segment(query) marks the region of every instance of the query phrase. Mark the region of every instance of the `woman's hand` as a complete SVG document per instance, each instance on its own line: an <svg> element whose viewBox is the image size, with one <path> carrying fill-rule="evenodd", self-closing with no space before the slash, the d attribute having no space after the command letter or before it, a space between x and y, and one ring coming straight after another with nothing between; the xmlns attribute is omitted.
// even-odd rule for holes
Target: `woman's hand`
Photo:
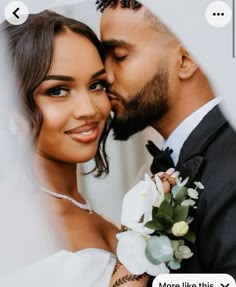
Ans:
<svg viewBox="0 0 236 287"><path fill-rule="evenodd" d="M179 172L174 169L175 168L171 168L164 172L160 172L156 174L161 180L163 185L164 191L165 193L169 193L173 185L174 186L176 183L176 179L179 175ZM155 181L155 177L154 176L152 177L153 181Z"/></svg>

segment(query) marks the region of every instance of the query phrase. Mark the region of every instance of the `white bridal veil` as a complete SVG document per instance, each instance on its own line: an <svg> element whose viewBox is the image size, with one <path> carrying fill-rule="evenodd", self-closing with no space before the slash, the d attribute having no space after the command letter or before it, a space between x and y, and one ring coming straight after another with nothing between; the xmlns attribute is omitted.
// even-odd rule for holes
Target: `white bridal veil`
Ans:
<svg viewBox="0 0 236 287"><path fill-rule="evenodd" d="M60 240L54 237L53 230L47 217L43 215L37 200L38 195L33 192L34 188L30 174L27 170L27 165L30 161L31 150L27 132L27 125L22 121L16 95L15 81L10 70L11 66L6 49L4 49L4 38L1 38L0 65L0 190L0 224L1 228L0 243L0 276L6 274L44 257L59 248ZM179 37L185 44L188 49L197 59L209 78L217 96L223 97L222 107L226 117L231 121L232 125L236 127L236 115L235 111L236 103L235 93L236 89L236 61L233 57L233 22L222 28L215 28L209 25L205 18L205 10L208 4L213 1L207 0L202 1L196 0L146 0L140 1L149 6ZM119 216L120 209L123 192L128 189L135 178L137 169L135 156L139 153L139 149L143 149L140 144L134 147L126 146L109 141L109 148L111 159L111 174L107 179L96 181L90 177L85 179L83 185L87 191L89 198L95 189L102 191L95 194L95 202L100 204L98 210L116 220ZM35 13L45 9L54 9L63 14L85 22L99 34L99 14L95 9L94 0L75 1L57 0L38 1L25 0L30 12ZM130 154L133 158L125 162L123 153ZM3 0L0 5L2 11L9 1ZM125 171L128 165L132 179L128 178ZM232 5L231 1L227 0L228 5ZM132 160L134 165L130 166Z"/></svg>

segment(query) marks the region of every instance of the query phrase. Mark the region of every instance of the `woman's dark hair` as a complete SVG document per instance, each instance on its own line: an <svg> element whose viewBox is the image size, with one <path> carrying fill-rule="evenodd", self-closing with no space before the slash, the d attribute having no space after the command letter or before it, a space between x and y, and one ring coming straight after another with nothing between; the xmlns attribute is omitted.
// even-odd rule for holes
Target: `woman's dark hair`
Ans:
<svg viewBox="0 0 236 287"><path fill-rule="evenodd" d="M65 17L52 11L45 10L43 12L29 16L26 22L20 25L12 25L5 21L2 25L1 30L6 33L8 45L13 66L13 70L17 78L17 83L19 87L19 93L21 96L21 101L26 118L29 120L32 130L32 139L36 146L43 120L42 116L34 100L33 94L35 90L46 77L51 66L54 47L54 41L55 35L65 32L66 28L74 32L84 36L95 46L103 62L104 62L104 55L102 46L95 33L85 24L70 18ZM90 172L95 172L95 176L98 177L109 172L108 158L105 149L105 144L110 128L110 118L107 122L99 142L98 150L95 157L95 168Z"/></svg>

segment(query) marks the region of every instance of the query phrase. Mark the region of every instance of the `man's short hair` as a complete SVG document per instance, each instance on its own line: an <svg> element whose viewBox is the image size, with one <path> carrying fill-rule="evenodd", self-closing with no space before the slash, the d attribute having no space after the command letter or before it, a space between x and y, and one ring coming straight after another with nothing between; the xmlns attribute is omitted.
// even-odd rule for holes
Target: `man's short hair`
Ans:
<svg viewBox="0 0 236 287"><path fill-rule="evenodd" d="M115 8L119 2L122 8L130 8L134 10L142 6L142 4L135 0L97 0L96 3L98 11L99 9L102 13L107 7L110 7Z"/></svg>
<svg viewBox="0 0 236 287"><path fill-rule="evenodd" d="M97 10L100 10L102 13L106 8L110 7L111 8L115 8L119 3L121 8L126 8L130 9L135 10L141 7L142 5L141 3L135 0L96 0ZM158 32L163 33L163 35L168 36L172 36L173 38L173 35L169 29L148 9L147 8L144 14L144 22L152 27Z"/></svg>

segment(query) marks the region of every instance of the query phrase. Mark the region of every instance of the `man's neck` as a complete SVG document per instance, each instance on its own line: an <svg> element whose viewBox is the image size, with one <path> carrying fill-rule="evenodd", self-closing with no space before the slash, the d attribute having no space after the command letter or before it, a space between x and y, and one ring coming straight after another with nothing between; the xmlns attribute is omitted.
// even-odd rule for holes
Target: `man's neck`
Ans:
<svg viewBox="0 0 236 287"><path fill-rule="evenodd" d="M184 101L180 101L174 105L169 110L165 116L160 120L152 125L152 127L162 135L164 139L167 139L174 130L187 118L196 111L198 110L209 102L215 98L212 96L210 96L204 100L200 101L196 100L195 102L194 100L188 101L189 100Z"/></svg>
<svg viewBox="0 0 236 287"><path fill-rule="evenodd" d="M177 164L181 148L186 140L192 132L198 125L206 115L207 114L220 102L220 98L215 98L207 103L201 107L196 111L189 116L173 131L165 142L163 148L169 147L174 150L173 151L172 158L175 164Z"/></svg>

